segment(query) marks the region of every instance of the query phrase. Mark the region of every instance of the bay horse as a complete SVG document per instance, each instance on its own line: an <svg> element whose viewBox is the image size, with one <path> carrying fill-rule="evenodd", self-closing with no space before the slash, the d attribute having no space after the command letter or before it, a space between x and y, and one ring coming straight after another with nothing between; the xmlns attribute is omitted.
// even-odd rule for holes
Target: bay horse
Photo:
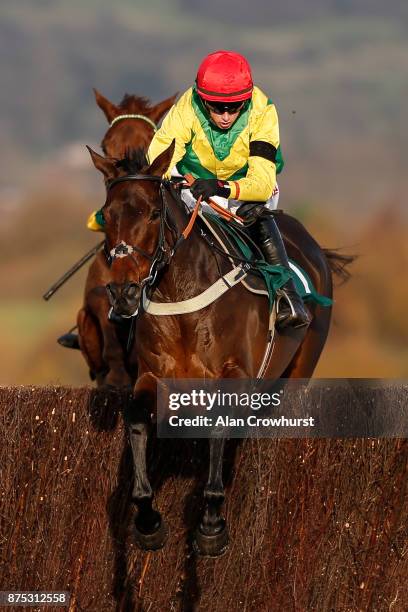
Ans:
<svg viewBox="0 0 408 612"><path fill-rule="evenodd" d="M147 150L157 128L157 124L173 105L177 97L177 93L154 105L145 97L125 94L119 105L115 105L94 88L95 101L104 114L109 124L109 128L102 139L101 146L105 156L115 158L119 160L123 159L127 149L135 149L140 147Z"/></svg>
<svg viewBox="0 0 408 612"><path fill-rule="evenodd" d="M138 509L134 527L138 545L145 550L154 550L163 546L167 536L165 524L159 512L153 508L153 492L147 475L146 462L146 448L151 417L154 413L157 381L162 378L235 379L255 378L263 357L268 329L269 305L264 296L252 295L239 283L213 303L198 311L181 315L155 316L144 312L138 319L130 355L137 377L133 391L134 403L125 416L133 455L134 475L133 499ZM89 149L94 165L104 176L107 186L107 196L103 211L106 222L106 256L109 263L110 279L106 287L112 307L118 315L130 316L138 309L144 285L152 278L154 264L160 264L161 271L154 286L154 301L179 302L199 294L219 279L226 269L226 263L201 237L198 228L194 226L187 240L179 240L190 218L168 183L161 178L168 169L174 149L174 142L149 166L142 153L126 157L119 166ZM204 490L204 508L194 538L194 547L201 555L216 556L224 552L228 543L227 525L221 514L224 492L222 473L224 439L210 439L209 477ZM291 258L295 254L313 281L318 292L328 297L332 296L332 282L330 266L324 253L297 221L289 217L283 223ZM292 329L277 333L273 355L264 378L274 379L285 376L287 372L312 371L314 364L301 370L300 357L293 362L294 349ZM308 350L312 360L316 360L326 337L327 317L324 322L314 326ZM322 309L312 306L310 310L314 320Z"/></svg>
<svg viewBox="0 0 408 612"><path fill-rule="evenodd" d="M125 363L125 353L117 325L108 319L110 307L104 286L109 282L110 272L103 254L99 252L90 266L85 284L84 303L77 316L77 323L80 349L89 367L91 378L96 380L98 386L129 387L133 381ZM119 105L114 104L101 94L98 90L94 89L96 103L103 112L110 125L101 142L101 147L105 155L116 160L124 159L127 148L147 148L154 135L157 124L174 103L177 96L176 94L154 105L145 97L125 94Z"/></svg>

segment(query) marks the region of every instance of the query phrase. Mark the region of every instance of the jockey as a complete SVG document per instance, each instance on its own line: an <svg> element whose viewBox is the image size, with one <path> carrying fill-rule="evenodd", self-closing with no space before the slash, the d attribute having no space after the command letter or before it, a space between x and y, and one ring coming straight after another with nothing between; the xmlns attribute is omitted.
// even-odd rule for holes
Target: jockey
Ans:
<svg viewBox="0 0 408 612"><path fill-rule="evenodd" d="M169 169L178 169L171 174L191 175L196 179L191 188L183 193L183 200L190 206L195 203L191 198L223 198L229 208L238 208L237 214L247 222L252 222L254 237L261 249L267 262L289 267L287 255L279 230L271 213L265 214L265 209L274 210L280 197L275 175L282 170L283 162L280 146L278 116L275 106L259 88L253 85L250 65L243 56L235 52L222 50L209 54L200 64L194 86L188 89L171 109L153 138L148 150L148 156L150 163L175 140L175 152ZM277 323L281 328L289 325L297 327L309 324L310 319L291 278L279 291Z"/></svg>

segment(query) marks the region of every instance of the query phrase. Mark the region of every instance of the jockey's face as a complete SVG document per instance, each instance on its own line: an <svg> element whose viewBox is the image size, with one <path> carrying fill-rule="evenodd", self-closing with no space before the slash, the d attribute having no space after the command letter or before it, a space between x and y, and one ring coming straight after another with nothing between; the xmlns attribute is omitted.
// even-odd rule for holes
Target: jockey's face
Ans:
<svg viewBox="0 0 408 612"><path fill-rule="evenodd" d="M229 129L233 124L238 117L244 105L244 102L240 103L231 104L229 109L227 104L219 104L214 103L206 102L206 107L213 123L219 128L225 130Z"/></svg>

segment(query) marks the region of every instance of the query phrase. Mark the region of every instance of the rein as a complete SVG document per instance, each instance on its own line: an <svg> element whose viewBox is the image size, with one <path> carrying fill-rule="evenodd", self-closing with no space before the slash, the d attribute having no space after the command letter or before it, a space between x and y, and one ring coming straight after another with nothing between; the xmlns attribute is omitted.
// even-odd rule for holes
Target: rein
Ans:
<svg viewBox="0 0 408 612"><path fill-rule="evenodd" d="M110 126L111 127L117 122L121 120L128 119L140 119L146 121L153 129L155 133L157 131L157 127L155 123L148 117L143 115L137 114L123 114L116 117L111 121Z"/></svg>
<svg viewBox="0 0 408 612"><path fill-rule="evenodd" d="M152 262L148 276L140 282L141 287L146 284L150 286L154 283L158 271L171 260L175 252L182 242L187 239L195 223L199 209L202 203L202 196L198 198L190 219L187 225L178 238L170 251L170 255L167 259L163 257L166 253L164 229L169 212L166 205L164 195L165 189L171 185L171 181L155 175L129 174L112 180L107 186L108 193L115 185L123 182L141 180L160 183L161 208L159 238L158 244L154 253L150 254L135 245L128 245L123 240L109 251L105 241L104 252L109 266L113 264L114 259L130 256L137 266L137 263L133 256L134 251L138 253L147 259ZM208 203L214 210L223 216L226 220L230 221L234 219L239 221L243 220L238 215L226 210L209 198ZM194 180L191 175L186 175L187 187L191 187Z"/></svg>

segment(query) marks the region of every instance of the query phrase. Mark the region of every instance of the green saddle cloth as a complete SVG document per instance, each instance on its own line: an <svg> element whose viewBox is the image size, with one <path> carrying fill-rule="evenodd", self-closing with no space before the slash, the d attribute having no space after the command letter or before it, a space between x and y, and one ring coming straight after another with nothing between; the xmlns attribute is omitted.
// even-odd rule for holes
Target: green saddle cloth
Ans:
<svg viewBox="0 0 408 612"><path fill-rule="evenodd" d="M257 270L263 277L269 296L269 304L271 309L275 299L276 293L291 277L299 294L305 302L309 301L325 307L332 305L333 301L332 299L322 295L317 292L309 276L296 262L289 260L290 265L289 269L280 265L273 265L268 263L264 260L256 259L257 255L252 249L242 238L238 231L228 222L218 215L206 212L205 216L225 230L239 250L241 257L247 261L253 269Z"/></svg>

